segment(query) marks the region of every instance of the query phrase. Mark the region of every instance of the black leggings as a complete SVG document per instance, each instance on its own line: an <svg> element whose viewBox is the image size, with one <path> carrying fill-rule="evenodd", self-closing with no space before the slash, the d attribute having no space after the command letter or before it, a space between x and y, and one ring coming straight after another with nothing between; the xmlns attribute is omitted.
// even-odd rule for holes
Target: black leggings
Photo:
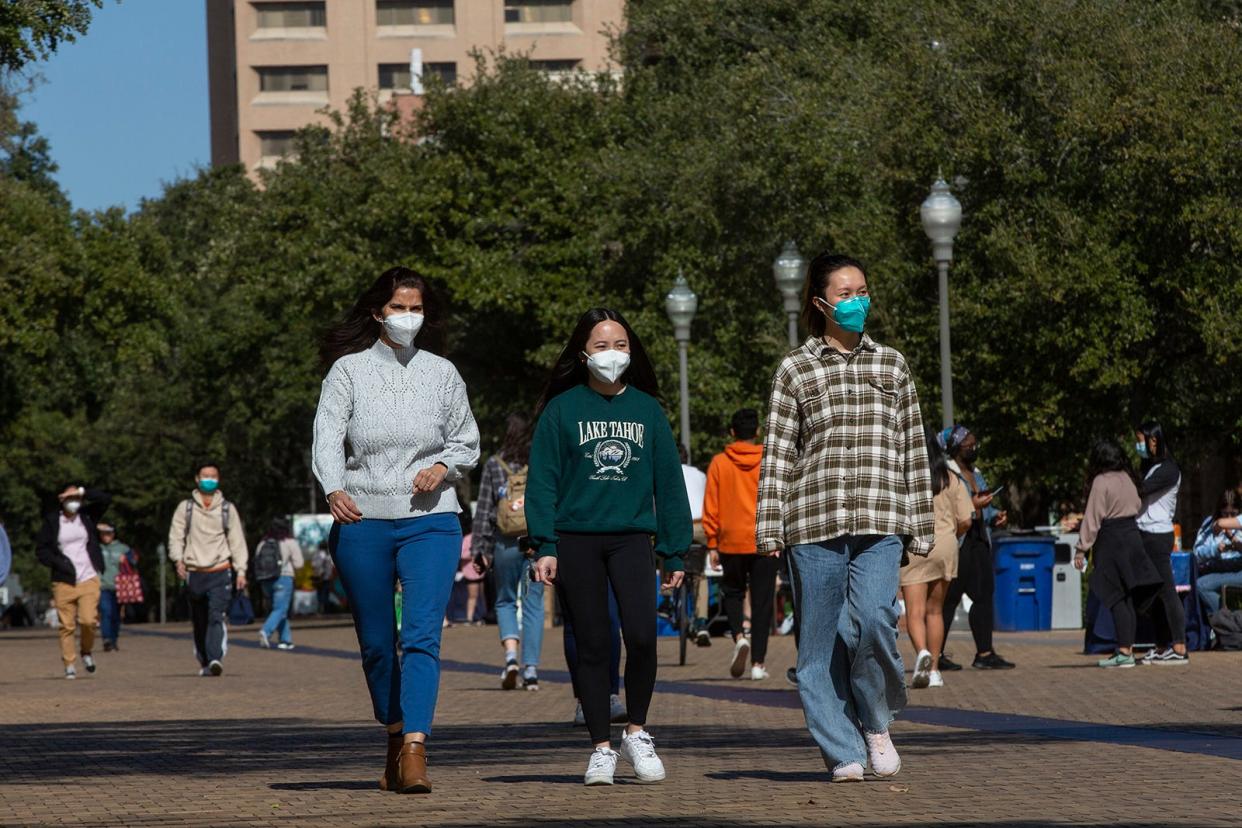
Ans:
<svg viewBox="0 0 1242 828"><path fill-rule="evenodd" d="M610 740L610 692L609 669L611 650L608 592L610 583L616 599L626 651L625 677L626 701L630 724L645 725L656 676L656 599L655 566L648 534L592 535L562 533L559 542L557 584L562 603L573 624L578 654L577 683L586 723L593 745Z"/></svg>
<svg viewBox="0 0 1242 828"><path fill-rule="evenodd" d="M744 599L748 584L751 592L751 662L762 664L765 660L768 641L773 618L775 583L778 566L777 560L773 556L753 554L730 554L721 552L719 556L723 572L720 583L723 594L723 602L732 633L735 638L743 633Z"/></svg>
<svg viewBox="0 0 1242 828"><path fill-rule="evenodd" d="M1137 619L1133 598L1128 594L1110 608L1114 623L1116 640L1118 648L1132 649L1136 635Z"/></svg>
<svg viewBox="0 0 1242 828"><path fill-rule="evenodd" d="M1184 606L1177 593L1171 566L1171 556L1174 538L1173 533L1151 533L1140 531L1144 550L1163 580L1157 600L1153 602L1149 614L1155 627L1158 648L1163 648L1173 644L1184 644L1186 639Z"/></svg>
<svg viewBox="0 0 1242 828"><path fill-rule="evenodd" d="M980 526L975 526L970 532L960 547L958 574L949 587L943 609L946 643L953 619L963 594L968 595L972 601L969 613L969 621L976 648L977 654L991 652L993 648L995 576L991 548Z"/></svg>

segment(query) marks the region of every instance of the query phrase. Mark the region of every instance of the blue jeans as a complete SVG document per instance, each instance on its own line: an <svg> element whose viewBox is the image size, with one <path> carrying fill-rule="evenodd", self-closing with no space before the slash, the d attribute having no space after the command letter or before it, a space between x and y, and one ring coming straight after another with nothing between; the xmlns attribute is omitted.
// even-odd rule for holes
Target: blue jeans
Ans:
<svg viewBox="0 0 1242 828"><path fill-rule="evenodd" d="M896 642L898 611L896 602L903 545L898 536L842 536L820 544L797 545L790 548L795 604L800 631L797 668L799 692L809 730L820 748L827 767L834 770L851 762L868 763L863 733L883 733L906 701L904 667Z"/></svg>
<svg viewBox="0 0 1242 828"><path fill-rule="evenodd" d="M280 576L274 579L261 582L262 591L270 603L271 609L262 630L265 635L269 637L279 632L279 641L283 643L292 643L289 615L291 610L294 586L293 576Z"/></svg>
<svg viewBox="0 0 1242 828"><path fill-rule="evenodd" d="M521 660L524 665L539 665L543 636L544 612L544 585L530 580L527 574L530 568L528 560L520 550L516 538L497 537L494 549L494 571L496 587L495 607L501 641L521 639ZM517 615L517 600L524 584L526 588L521 600L522 614L520 632Z"/></svg>
<svg viewBox="0 0 1242 828"><path fill-rule="evenodd" d="M1202 601L1208 606L1209 617L1220 610L1222 604L1221 591L1222 586L1238 587L1242 588L1242 572L1221 572L1201 575L1197 578L1196 585L1197 592Z"/></svg>
<svg viewBox="0 0 1242 828"><path fill-rule="evenodd" d="M99 612L101 636L105 642L117 643L121 621L120 610L115 589L102 588L100 592Z"/></svg>
<svg viewBox="0 0 1242 828"><path fill-rule="evenodd" d="M334 524L328 544L348 599L360 646L364 669L377 721L386 725L404 722L404 732L429 734L438 694L440 663L441 628L458 566L462 542L460 523L456 513L441 513L396 520L366 519L351 525ZM399 577L403 591L400 643L402 656L398 665L394 590Z"/></svg>

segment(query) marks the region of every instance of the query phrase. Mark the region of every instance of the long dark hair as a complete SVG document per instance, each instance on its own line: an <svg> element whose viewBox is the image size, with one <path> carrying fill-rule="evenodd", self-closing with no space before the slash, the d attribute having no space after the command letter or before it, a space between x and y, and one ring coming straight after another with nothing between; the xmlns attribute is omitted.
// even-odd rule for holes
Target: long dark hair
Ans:
<svg viewBox="0 0 1242 828"><path fill-rule="evenodd" d="M1215 519L1220 519L1223 512L1227 509L1238 511L1242 511L1242 490L1235 488L1227 488L1222 493L1218 501L1213 517Z"/></svg>
<svg viewBox="0 0 1242 828"><path fill-rule="evenodd" d="M931 477L933 496L938 495L949 485L951 472L947 464L947 458L939 443L937 433L931 426L925 425L924 429Z"/></svg>
<svg viewBox="0 0 1242 828"><path fill-rule="evenodd" d="M1141 424L1137 431L1143 434L1145 438L1153 438L1156 442L1156 451L1143 461L1144 469L1161 462L1175 460L1173 453L1163 429L1158 421L1151 420Z"/></svg>
<svg viewBox="0 0 1242 828"><path fill-rule="evenodd" d="M847 267L857 268L866 277L866 270L862 262L847 255L825 252L816 256L809 264L802 314L804 323L814 337L823 337L827 329L827 321L825 315L814 303L815 299L823 300L831 274Z"/></svg>
<svg viewBox="0 0 1242 828"><path fill-rule="evenodd" d="M535 410L536 420L551 400L563 392L588 381L588 370L581 358L592 330L598 324L605 321L612 321L621 325L627 333L631 362L623 377L624 383L659 399L658 385L654 369L640 338L623 316L617 311L607 308L593 308L583 313L570 336L568 342L553 366L549 377Z"/></svg>
<svg viewBox="0 0 1242 828"><path fill-rule="evenodd" d="M408 268L397 266L384 271L368 289L360 295L353 306L323 336L320 347L320 356L324 366L329 367L343 356L367 350L380 338L382 324L373 317L390 301L397 290L404 287L419 289L422 296L424 311L424 323L414 342L419 348L441 354L443 337L443 310L438 293L427 278Z"/></svg>
<svg viewBox="0 0 1242 828"><path fill-rule="evenodd" d="M1088 467L1084 492L1084 504L1088 500L1094 479L1101 474L1109 472L1124 471L1137 486L1137 479L1133 468L1128 457L1123 451L1117 441L1111 438L1104 438L1096 441L1091 450L1088 461Z"/></svg>
<svg viewBox="0 0 1242 828"><path fill-rule="evenodd" d="M508 414L506 418L506 431L499 450L498 455L506 462L512 465L521 466L528 465L532 438L532 424L529 417L523 413L514 411Z"/></svg>

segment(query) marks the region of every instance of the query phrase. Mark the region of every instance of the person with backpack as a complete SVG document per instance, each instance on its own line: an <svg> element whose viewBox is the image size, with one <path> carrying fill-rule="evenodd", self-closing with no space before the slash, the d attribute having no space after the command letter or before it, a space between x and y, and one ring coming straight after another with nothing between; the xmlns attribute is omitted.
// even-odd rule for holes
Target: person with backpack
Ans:
<svg viewBox="0 0 1242 828"><path fill-rule="evenodd" d="M258 635L261 648L270 648L272 636L278 636L277 650L290 650L294 649L289 618L292 606L294 587L294 573L303 566L303 554L299 543L292 534L288 518L278 517L272 520L269 530L260 541L255 550L253 561L254 580L259 584L270 607L268 616Z"/></svg>
<svg viewBox="0 0 1242 828"><path fill-rule="evenodd" d="M519 539L527 530L524 508L530 449L530 419L515 411L507 416L505 434L498 452L487 460L483 468L473 523L473 555L492 569L496 584L495 610L505 659L501 675L501 689L510 690L517 688L519 677L524 688L531 691L539 690L538 670L541 654L544 620L544 584L529 579L530 561L519 547ZM520 629L517 610L520 595L521 605ZM518 646L520 641L521 647L520 668Z"/></svg>
<svg viewBox="0 0 1242 828"><path fill-rule="evenodd" d="M335 566L325 543L321 543L316 550L311 560L314 583L316 589L318 612L326 615L330 609L330 599L336 574Z"/></svg>
<svg viewBox="0 0 1242 828"><path fill-rule="evenodd" d="M555 583L574 626L579 660L577 684L593 748L583 780L586 785L612 785L619 755L632 765L640 782L659 782L667 775L646 726L657 670L655 562L652 549L664 561L664 588L677 588L684 578L684 556L692 541L691 511L673 433L659 401L655 371L639 338L619 312L596 307L581 316L556 362L538 405L525 504L530 539L536 554L535 576L544 584ZM610 746L609 687L610 626L607 595L611 589L616 599L626 651L625 682L629 718L617 753Z"/></svg>
<svg viewBox="0 0 1242 828"><path fill-rule="evenodd" d="M115 528L109 523L101 521L97 526L104 566L101 576L100 611L100 632L103 639L105 652L118 650L118 642L121 623L121 609L118 593L117 579L126 565L131 569L135 561L131 548L117 539Z"/></svg>
<svg viewBox="0 0 1242 828"><path fill-rule="evenodd" d="M1177 591L1171 563L1174 541L1174 522L1182 475L1162 427L1157 421L1143 423L1136 431L1136 448L1141 460L1138 488L1143 507L1136 520L1145 551L1164 581L1158 600L1152 603L1150 614L1156 633L1155 645L1141 660L1144 665L1174 666L1187 664L1189 660L1186 643L1186 620L1182 600Z"/></svg>
<svg viewBox="0 0 1242 828"><path fill-rule="evenodd" d="M761 467L756 524L757 553L790 555L799 632L797 671L798 688L808 726L834 782L862 782L868 761L875 776L893 777L903 766L889 734L890 721L906 702L905 673L897 643L899 571L904 556L928 556L934 542L934 514L929 466L917 391L910 367L901 352L875 342L864 330L871 304L867 275L861 261L825 251L810 262L802 311L811 336L782 360L773 377Z"/></svg>
<svg viewBox="0 0 1242 828"><path fill-rule="evenodd" d="M429 280L407 267L392 267L381 274L322 339L320 356L327 367L314 421L313 470L327 498L335 521L328 542L352 612L375 719L387 729L387 757L379 788L404 794L431 793L426 747L438 698L442 629L462 550L461 503L455 484L469 474L479 459L479 434L463 379L451 362L440 355L445 319L438 294ZM401 583L401 626L397 634L394 585Z"/></svg>
<svg viewBox="0 0 1242 828"><path fill-rule="evenodd" d="M227 645L226 615L232 598L235 574L237 591L244 591L249 555L240 514L219 489L221 476L219 464L214 461L202 461L194 469L195 490L174 509L169 532L168 553L178 575L185 583L188 590L196 657L200 664L199 676L221 676Z"/></svg>
<svg viewBox="0 0 1242 828"><path fill-rule="evenodd" d="M79 647L83 663L88 673L96 672L93 650L101 586L101 575L105 568L97 526L112 500L111 494L70 484L58 496L58 508L45 514L43 524L36 541L37 559L51 570L52 596L59 623L59 642L66 679L76 679L74 636L80 631Z"/></svg>

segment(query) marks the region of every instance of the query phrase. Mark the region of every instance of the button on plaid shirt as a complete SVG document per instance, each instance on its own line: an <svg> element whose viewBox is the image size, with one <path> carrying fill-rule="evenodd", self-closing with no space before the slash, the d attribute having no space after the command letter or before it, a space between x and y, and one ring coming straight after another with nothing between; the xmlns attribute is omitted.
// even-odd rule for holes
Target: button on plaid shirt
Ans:
<svg viewBox="0 0 1242 828"><path fill-rule="evenodd" d="M813 336L784 359L775 373L769 406L758 499L756 533L757 549L771 551L798 544L819 543L845 535L903 535L909 554L928 555L934 540L934 513L926 442L916 390L904 357L894 349L877 344L864 334L856 350L845 355Z"/></svg>

